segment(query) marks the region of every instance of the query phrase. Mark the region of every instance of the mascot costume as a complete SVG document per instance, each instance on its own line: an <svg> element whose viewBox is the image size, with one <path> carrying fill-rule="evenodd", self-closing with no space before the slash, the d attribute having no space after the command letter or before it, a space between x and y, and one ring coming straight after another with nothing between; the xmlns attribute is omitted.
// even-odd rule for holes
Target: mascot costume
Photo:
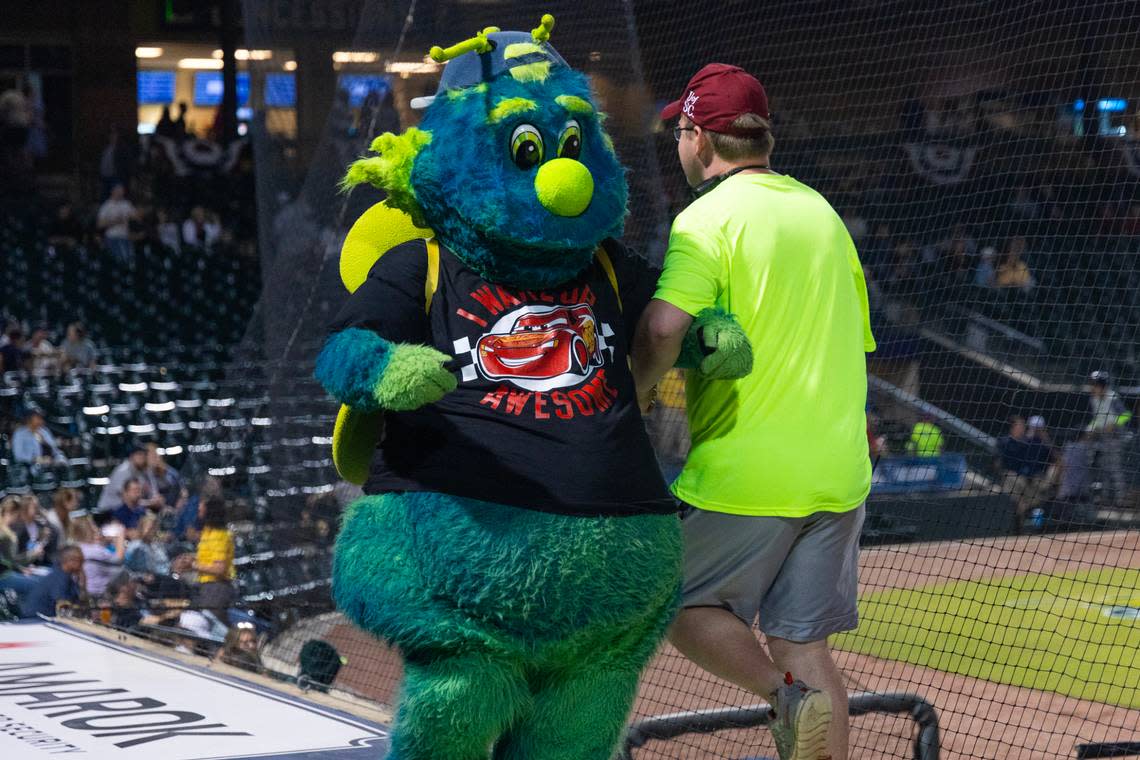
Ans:
<svg viewBox="0 0 1140 760"><path fill-rule="evenodd" d="M617 242L626 212L627 184L584 74L571 70L548 42L553 19L547 15L533 32L502 32L493 27L447 50L432 48L433 59L447 62L436 96L428 98L421 127L379 136L347 173L345 186L370 183L388 194L353 225L342 252L341 273L351 293L317 361L316 377L342 405L334 436L334 458L343 477L365 485L366 496L349 507L336 545L333 592L338 605L353 622L399 649L405 669L389 760L610 760L636 694L639 674L659 644L677 606L682 547L676 506L662 479L638 410L627 356L633 328L654 290L656 273ZM751 368L751 349L730 316L712 312L697 319L682 362L713 377L741 376Z"/></svg>

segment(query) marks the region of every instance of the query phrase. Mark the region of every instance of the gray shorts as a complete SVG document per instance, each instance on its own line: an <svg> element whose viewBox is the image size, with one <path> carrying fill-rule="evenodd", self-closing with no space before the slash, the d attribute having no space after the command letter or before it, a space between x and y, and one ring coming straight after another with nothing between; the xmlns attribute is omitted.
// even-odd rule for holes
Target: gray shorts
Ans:
<svg viewBox="0 0 1140 760"><path fill-rule="evenodd" d="M759 614L759 626L766 635L800 643L824 640L831 634L856 628L859 538L865 514L865 506L843 513L820 512L801 518L743 516L699 509L687 505L681 517L685 544L683 607L719 607L729 610L751 626Z"/></svg>

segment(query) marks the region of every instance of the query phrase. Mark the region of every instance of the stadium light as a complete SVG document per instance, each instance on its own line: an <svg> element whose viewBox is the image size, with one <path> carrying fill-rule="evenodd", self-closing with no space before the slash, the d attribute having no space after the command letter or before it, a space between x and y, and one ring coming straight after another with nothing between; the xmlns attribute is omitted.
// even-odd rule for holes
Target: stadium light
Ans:
<svg viewBox="0 0 1140 760"><path fill-rule="evenodd" d="M379 60L379 54L374 52L354 51L334 51L332 55L332 60L336 63L374 63Z"/></svg>
<svg viewBox="0 0 1140 760"><path fill-rule="evenodd" d="M255 61L272 59L273 55L272 50L256 49L252 50L239 48L235 50L235 59L242 61L255 60ZM222 59L225 53L220 49L215 49L212 53L212 57L216 59Z"/></svg>
<svg viewBox="0 0 1140 760"><path fill-rule="evenodd" d="M135 48L135 54L136 58L144 59L148 59L161 57L164 51L162 47L149 47L141 46Z"/></svg>
<svg viewBox="0 0 1140 760"><path fill-rule="evenodd" d="M385 71L389 73L408 74L428 74L437 72L442 66L434 61L426 62L419 62L393 61L385 64Z"/></svg>
<svg viewBox="0 0 1140 760"><path fill-rule="evenodd" d="M178 68L183 69L218 70L223 68L223 61L211 58L183 58L178 61Z"/></svg>

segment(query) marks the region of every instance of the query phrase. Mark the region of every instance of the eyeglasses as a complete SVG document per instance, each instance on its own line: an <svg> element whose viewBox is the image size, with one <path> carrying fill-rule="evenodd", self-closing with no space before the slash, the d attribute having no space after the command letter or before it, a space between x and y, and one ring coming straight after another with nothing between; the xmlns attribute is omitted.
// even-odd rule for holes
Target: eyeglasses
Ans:
<svg viewBox="0 0 1140 760"><path fill-rule="evenodd" d="M680 141L682 132L687 131L695 131L696 127L687 127L675 126L672 131L674 139L678 142Z"/></svg>

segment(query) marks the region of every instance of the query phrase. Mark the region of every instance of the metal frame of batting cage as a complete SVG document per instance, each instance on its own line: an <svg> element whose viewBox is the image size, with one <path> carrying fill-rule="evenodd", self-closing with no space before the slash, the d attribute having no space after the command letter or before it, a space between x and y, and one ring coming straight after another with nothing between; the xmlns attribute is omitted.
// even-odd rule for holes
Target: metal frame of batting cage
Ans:
<svg viewBox="0 0 1140 760"><path fill-rule="evenodd" d="M640 748L650 741L669 739L691 733L710 733L718 731L762 726L768 724L770 706L764 703L747 707L693 711L654 716L638 720L629 728L624 745L616 760L633 760L633 750ZM939 727L937 714L932 704L917 695L901 693L858 693L849 698L849 715L856 716L873 712L908 713L919 727L914 743L914 760L938 760L940 753Z"/></svg>
<svg viewBox="0 0 1140 760"><path fill-rule="evenodd" d="M1140 756L1140 741L1127 741L1123 742L1115 742L1084 744L1078 745L1076 757L1080 760L1087 758L1103 758Z"/></svg>

